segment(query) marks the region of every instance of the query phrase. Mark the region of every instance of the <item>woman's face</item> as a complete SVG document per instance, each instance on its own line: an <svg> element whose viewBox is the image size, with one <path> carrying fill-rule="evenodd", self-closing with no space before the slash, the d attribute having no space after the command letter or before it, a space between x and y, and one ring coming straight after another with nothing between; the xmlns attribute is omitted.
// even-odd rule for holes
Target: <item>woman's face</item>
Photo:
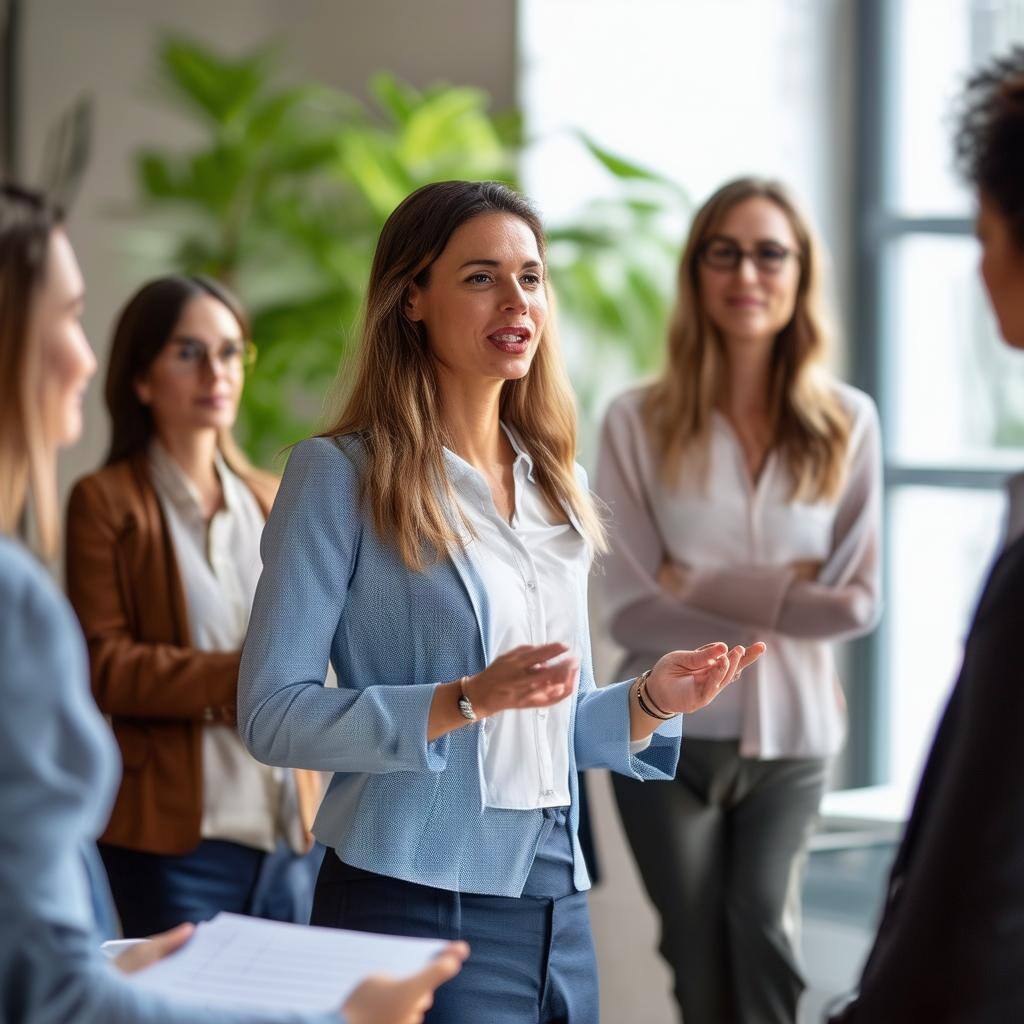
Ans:
<svg viewBox="0 0 1024 1024"><path fill-rule="evenodd" d="M37 334L33 342L41 346L41 369L39 399L47 441L56 448L74 444L81 436L83 428L82 403L89 381L96 371L97 363L80 322L84 306L84 283L74 252L65 233L58 228L51 234L45 278L37 296L30 327Z"/></svg>
<svg viewBox="0 0 1024 1024"><path fill-rule="evenodd" d="M982 247L981 274L1003 338L1012 347L1024 350L1024 254L1014 236L1008 221L995 204L981 195L976 223L976 232Z"/></svg>
<svg viewBox="0 0 1024 1024"><path fill-rule="evenodd" d="M529 369L546 322L547 308L543 265L534 233L524 221L508 213L482 214L464 223L453 233L444 251L431 266L427 284L411 287L406 307L407 317L424 325L430 348L437 359L451 374L463 379L483 378L502 381L524 377Z"/></svg>
<svg viewBox="0 0 1024 1024"><path fill-rule="evenodd" d="M205 430L229 428L234 424L243 387L246 344L241 328L230 309L212 295L200 294L186 302L168 340L144 376L134 382L140 402L150 407L158 434L174 437Z"/></svg>
<svg viewBox="0 0 1024 1024"><path fill-rule="evenodd" d="M704 242L698 264L698 284L701 303L707 315L727 341L772 341L793 317L800 277L799 245L787 215L774 201L763 197L753 197L735 204ZM733 267L739 252L745 253Z"/></svg>

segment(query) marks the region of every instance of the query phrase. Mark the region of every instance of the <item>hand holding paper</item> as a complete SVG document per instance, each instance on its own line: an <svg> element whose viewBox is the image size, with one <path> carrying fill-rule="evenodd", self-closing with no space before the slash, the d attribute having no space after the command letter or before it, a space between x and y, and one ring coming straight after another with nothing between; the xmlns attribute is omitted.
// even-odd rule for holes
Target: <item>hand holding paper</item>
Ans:
<svg viewBox="0 0 1024 1024"><path fill-rule="evenodd" d="M133 981L145 989L208 1008L219 1008L325 1012L343 1007L352 1024L409 1024L421 1020L436 987L456 975L469 951L464 943L449 944L439 940L385 936L335 929L292 925L223 913L196 928L194 937L178 951L135 975ZM394 982L386 976L403 978Z"/></svg>
<svg viewBox="0 0 1024 1024"><path fill-rule="evenodd" d="M450 943L432 963L416 974L404 980L376 977L368 978L361 983L344 1004L343 1008L348 1024L419 1024L432 1003L435 990L458 973L469 952L467 943Z"/></svg>

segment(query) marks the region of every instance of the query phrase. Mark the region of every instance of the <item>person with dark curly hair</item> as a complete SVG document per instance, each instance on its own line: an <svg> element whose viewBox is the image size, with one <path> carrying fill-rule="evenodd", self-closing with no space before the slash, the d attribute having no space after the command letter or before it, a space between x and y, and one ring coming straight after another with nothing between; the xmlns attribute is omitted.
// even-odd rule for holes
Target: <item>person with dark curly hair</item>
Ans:
<svg viewBox="0 0 1024 1024"><path fill-rule="evenodd" d="M918 1024L1003 1024L1024 1019L1024 811L1018 766L1012 754L1024 734L1024 674L1015 655L1024 607L1024 534L1015 525L1021 522L1021 487L1011 480L1010 525L1005 548L992 569L974 615L959 676L937 732L890 879L883 916L854 1001L833 1019L833 1024ZM971 78L963 95L955 147L959 168L977 193L977 234L982 247L981 274L1003 338L1012 348L1024 350L1024 48L1018 47Z"/></svg>

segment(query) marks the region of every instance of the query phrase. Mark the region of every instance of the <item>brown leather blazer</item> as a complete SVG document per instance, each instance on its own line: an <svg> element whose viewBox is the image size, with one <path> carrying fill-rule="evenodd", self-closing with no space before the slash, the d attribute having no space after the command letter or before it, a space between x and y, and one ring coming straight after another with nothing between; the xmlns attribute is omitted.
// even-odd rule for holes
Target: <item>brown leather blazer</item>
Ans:
<svg viewBox="0 0 1024 1024"><path fill-rule="evenodd" d="M170 534L151 480L146 454L137 454L93 473L76 483L69 501L66 537L67 592L81 623L88 644L93 692L101 710L109 716L123 759L124 775L102 842L160 854L182 854L199 844L202 813L202 726L207 723L235 724L239 652L206 652L193 649L184 593ZM313 772L295 772L300 808L308 832L320 793L319 777ZM241 474L267 516L276 493L277 481L263 472Z"/></svg>

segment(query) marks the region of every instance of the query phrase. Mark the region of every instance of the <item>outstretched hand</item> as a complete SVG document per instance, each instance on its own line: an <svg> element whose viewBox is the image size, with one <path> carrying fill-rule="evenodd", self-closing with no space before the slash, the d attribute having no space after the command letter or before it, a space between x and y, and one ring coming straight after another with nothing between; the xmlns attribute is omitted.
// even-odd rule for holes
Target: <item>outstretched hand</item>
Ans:
<svg viewBox="0 0 1024 1024"><path fill-rule="evenodd" d="M459 711L459 697L464 694L469 700L477 719L482 719L508 709L542 708L554 705L570 697L579 679L579 657L566 657L570 649L560 642L540 645L521 645L499 656L482 671L462 679L436 686L427 725L427 741L432 742L445 734L467 725L467 718Z"/></svg>
<svg viewBox="0 0 1024 1024"><path fill-rule="evenodd" d="M538 708L550 706L563 700L571 694L578 680L579 660L575 657L563 657L568 651L568 647L560 642L541 645L521 645L498 657L481 672L468 678L465 688L479 717L485 717L506 709Z"/></svg>
<svg viewBox="0 0 1024 1024"><path fill-rule="evenodd" d="M673 713L691 713L709 704L722 689L739 677L743 670L759 658L767 649L763 642L757 642L748 647L736 646L730 649L723 643L708 644L695 651L673 651L663 656L652 669L646 684L647 692L660 710Z"/></svg>

